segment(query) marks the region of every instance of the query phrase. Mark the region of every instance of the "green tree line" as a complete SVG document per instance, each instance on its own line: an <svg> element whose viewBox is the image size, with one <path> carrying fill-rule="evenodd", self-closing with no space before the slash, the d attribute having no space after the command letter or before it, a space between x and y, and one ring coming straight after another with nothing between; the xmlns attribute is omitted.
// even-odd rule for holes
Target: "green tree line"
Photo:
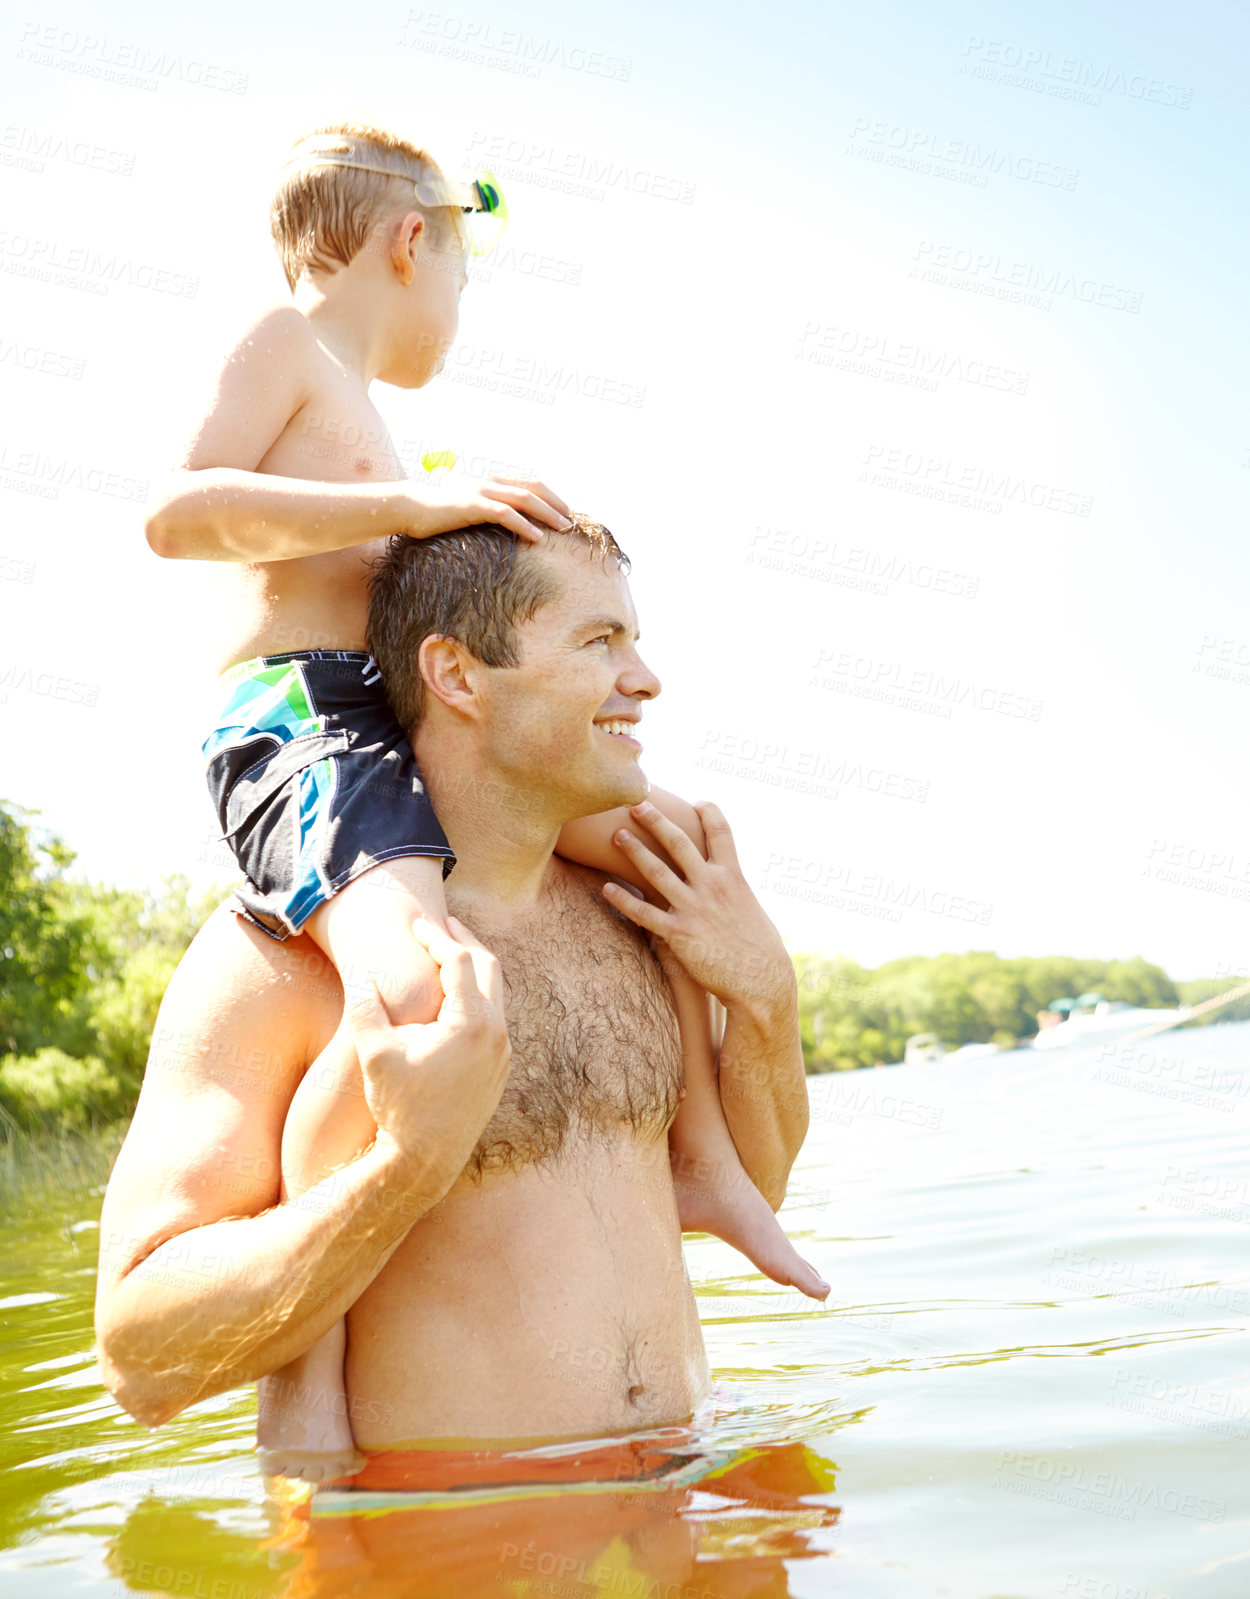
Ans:
<svg viewBox="0 0 1250 1599"><path fill-rule="evenodd" d="M193 900L185 878L168 877L160 890L146 893L93 885L68 876L75 854L60 840L37 827L32 813L0 800L0 1136L19 1131L84 1129L126 1117L135 1103L160 1000L178 959L222 893Z"/></svg>
<svg viewBox="0 0 1250 1599"><path fill-rule="evenodd" d="M128 1117L137 1096L159 1004L173 970L199 926L227 891L192 898L186 878L170 877L157 892L143 892L93 885L70 876L74 854L28 811L0 800L0 1136L45 1129L86 1129ZM1235 978L1175 985L1160 968L1139 958L1107 962L1058 957L1004 959L987 952L900 958L871 971L844 957L796 955L803 1047L809 1072L842 1070L900 1060L909 1035L935 1031L950 1047L967 1042L1012 1043L1037 1031L1037 1014L1053 1000L1096 990L1106 998L1152 1007L1197 1002L1234 985ZM1249 1000L1211 1016L1211 1021L1250 1017Z"/></svg>
<svg viewBox="0 0 1250 1599"><path fill-rule="evenodd" d="M869 971L845 957L796 956L803 1049L809 1072L825 1072L901 1061L907 1037L933 1031L949 1046L993 1042L1007 1047L1038 1032L1037 1015L1054 1001L1097 991L1103 998L1149 1008L1194 1004L1238 986L1235 976L1175 984L1161 968L1137 957L1127 960L1101 961L1058 956L1003 958L989 952L903 957ZM1250 996L1193 1024L1250 1018Z"/></svg>

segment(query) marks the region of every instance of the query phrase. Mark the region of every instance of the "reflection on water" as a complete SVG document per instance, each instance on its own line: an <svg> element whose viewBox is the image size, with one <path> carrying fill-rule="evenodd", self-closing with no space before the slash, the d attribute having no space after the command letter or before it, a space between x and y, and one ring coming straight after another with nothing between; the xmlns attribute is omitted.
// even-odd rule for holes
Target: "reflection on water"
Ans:
<svg viewBox="0 0 1250 1599"><path fill-rule="evenodd" d="M480 1489L464 1494L429 1494L420 1506L401 1493L312 1496L293 1506L276 1543L301 1555L286 1592L293 1599L366 1593L379 1599L395 1599L412 1592L412 1573L419 1570L425 1592L455 1594L663 1594L673 1599L699 1599L709 1595L786 1595L786 1560L810 1559L833 1548L819 1533L836 1525L832 1467L801 1442L719 1452L643 1482L601 1480L576 1486Z"/></svg>
<svg viewBox="0 0 1250 1599"><path fill-rule="evenodd" d="M98 1385L89 1344L97 1220L111 1148L81 1143L3 1171L4 1272L0 1287L4 1475L0 1489L0 1593L27 1596L165 1594L205 1599L306 1599L355 1595L641 1595L672 1599L789 1595L1234 1599L1250 1592L1250 1339L1250 1175L1244 1162L1250 1097L1250 1023L1168 1034L1140 1046L993 1057L812 1080L813 1125L783 1217L801 1249L835 1286L826 1310L750 1275L728 1247L704 1238L687 1244L718 1391L694 1425L653 1438L670 1459L648 1479L508 1483L455 1498L267 1492L253 1458L254 1397L227 1394L150 1435L119 1412Z"/></svg>

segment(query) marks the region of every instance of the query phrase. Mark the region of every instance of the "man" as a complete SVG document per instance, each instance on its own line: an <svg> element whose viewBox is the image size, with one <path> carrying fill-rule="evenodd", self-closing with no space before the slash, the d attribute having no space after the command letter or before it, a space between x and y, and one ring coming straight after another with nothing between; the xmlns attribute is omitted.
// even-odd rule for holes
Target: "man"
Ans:
<svg viewBox="0 0 1250 1599"><path fill-rule="evenodd" d="M166 994L140 1105L105 1198L97 1318L101 1363L109 1389L136 1418L155 1426L193 1401L288 1366L349 1309L347 1404L358 1444L372 1450L412 1440L472 1439L480 1445L653 1427L688 1418L707 1395L708 1368L681 1244L665 1137L680 1095L682 1062L671 992L641 927L728 1011L720 1059L720 1097L744 1169L775 1210L808 1125L791 964L739 871L724 820L708 806L709 861L659 818L634 811L683 869L684 881L627 838L622 846L671 904L662 911L551 854L563 822L639 796L638 743L624 732L660 685L641 660L622 558L607 531L583 522L530 548L503 531L397 543L380 578L372 640L458 863L447 885L455 938L430 937L448 997L436 1025L392 1028L379 1005L364 1003L350 1017L378 1136L371 1148L292 1203L276 1207L284 1121L301 1078L343 1025L339 979L304 939L276 946L223 910L203 928ZM489 665L462 641L483 619L506 664ZM495 952L508 986L509 1067L499 969L466 927ZM431 610L418 639L408 629L409 596Z"/></svg>

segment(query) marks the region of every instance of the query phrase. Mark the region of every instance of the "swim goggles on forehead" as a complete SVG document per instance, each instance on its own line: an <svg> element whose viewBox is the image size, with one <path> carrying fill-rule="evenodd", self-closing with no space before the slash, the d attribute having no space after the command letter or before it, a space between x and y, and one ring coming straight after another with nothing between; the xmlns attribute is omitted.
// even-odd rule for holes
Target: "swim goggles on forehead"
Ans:
<svg viewBox="0 0 1250 1599"><path fill-rule="evenodd" d="M415 199L423 206L456 208L468 220L465 230L470 254L483 257L494 247L508 219L508 209L497 180L492 173L485 171L472 180L459 182L448 179L434 168L419 165L420 176L414 179L411 168L401 171L358 159L355 146L340 139L308 139L290 156L281 170L280 177L302 169L336 166L343 166L412 181Z"/></svg>

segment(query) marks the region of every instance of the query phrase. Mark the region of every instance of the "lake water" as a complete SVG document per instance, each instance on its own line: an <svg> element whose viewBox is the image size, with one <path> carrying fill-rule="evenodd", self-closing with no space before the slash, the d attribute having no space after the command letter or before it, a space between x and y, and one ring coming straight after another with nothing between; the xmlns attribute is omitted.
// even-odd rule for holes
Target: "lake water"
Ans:
<svg viewBox="0 0 1250 1599"><path fill-rule="evenodd" d="M153 1435L133 1424L102 1392L91 1358L91 1318L96 1227L109 1150L96 1146L9 1191L0 1290L4 1472L0 1489L0 1594L53 1598L140 1593L211 1599L316 1599L352 1595L642 1595L662 1599L834 1594L867 1599L1241 1599L1250 1592L1250 1023L1173 1032L1139 1044L865 1071L810 1080L814 1120L782 1218L834 1288L825 1311L756 1277L720 1242L693 1238L686 1246L719 1390L688 1445L720 1463L702 1482L658 1481L654 1486L340 1514L268 1497L251 1452L255 1399L242 1391L200 1406Z"/></svg>

